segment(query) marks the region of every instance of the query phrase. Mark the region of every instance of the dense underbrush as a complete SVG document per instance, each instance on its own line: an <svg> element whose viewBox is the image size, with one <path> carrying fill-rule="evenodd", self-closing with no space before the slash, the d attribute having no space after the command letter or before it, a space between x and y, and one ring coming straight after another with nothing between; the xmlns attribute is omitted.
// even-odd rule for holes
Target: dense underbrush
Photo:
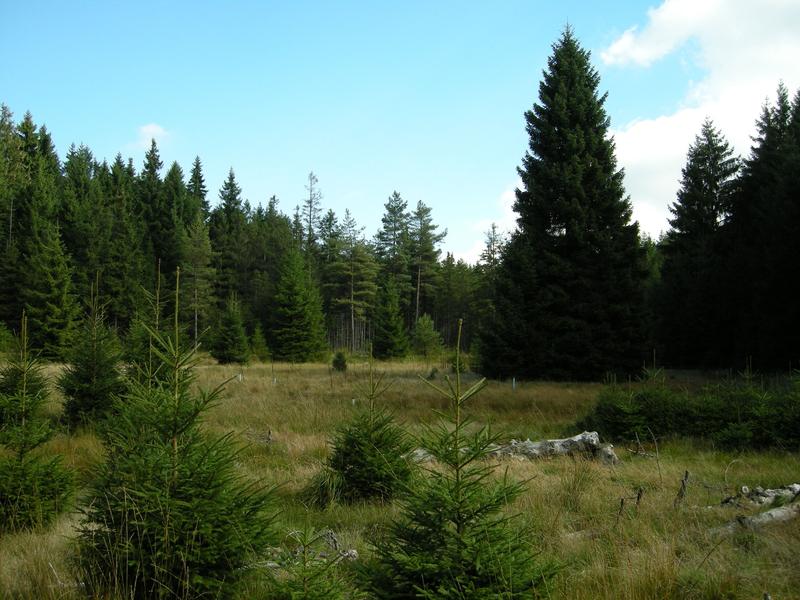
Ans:
<svg viewBox="0 0 800 600"><path fill-rule="evenodd" d="M755 384L751 380L731 381L703 387L695 391L686 388L676 389L657 379L632 386L611 385L602 390L592 411L576 424L581 428L597 431L607 439L618 441L670 437L689 437L705 439L724 449L757 449L770 448L795 450L800 447L800 380L793 380L787 385L767 387Z"/></svg>

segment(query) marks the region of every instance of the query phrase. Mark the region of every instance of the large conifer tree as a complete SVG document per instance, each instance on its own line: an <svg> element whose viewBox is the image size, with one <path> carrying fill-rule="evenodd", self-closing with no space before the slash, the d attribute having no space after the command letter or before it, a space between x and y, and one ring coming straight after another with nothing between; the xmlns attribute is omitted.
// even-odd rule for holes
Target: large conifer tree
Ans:
<svg viewBox="0 0 800 600"><path fill-rule="evenodd" d="M717 316L721 300L718 296L719 286L714 256L718 242L718 231L730 208L730 200L738 164L728 143L710 120L706 120L689 150L676 203L671 208L670 230L663 245L664 259L658 305L661 317L658 329L665 351L660 354L671 364L682 366L709 366L720 358L713 349L720 336L714 331L720 322Z"/></svg>
<svg viewBox="0 0 800 600"><path fill-rule="evenodd" d="M609 120L604 108L605 96L598 93L599 76L590 63L590 53L582 48L569 27L555 44L539 88L539 100L526 115L529 149L518 171L524 186L517 190L515 206L519 229L506 248L498 284L496 323L486 330L483 341L483 369L489 375L593 379L609 371L628 371L640 365L643 260L638 238L638 225L631 222L631 206L624 194L622 170L617 169L613 141L608 137Z"/></svg>

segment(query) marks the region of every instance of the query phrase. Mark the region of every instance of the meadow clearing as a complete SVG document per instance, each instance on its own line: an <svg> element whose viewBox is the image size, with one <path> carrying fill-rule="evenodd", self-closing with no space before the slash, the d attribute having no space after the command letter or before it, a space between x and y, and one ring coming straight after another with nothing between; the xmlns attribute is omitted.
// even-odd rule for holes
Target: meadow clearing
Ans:
<svg viewBox="0 0 800 600"><path fill-rule="evenodd" d="M630 452L624 445L615 447L621 463L613 467L582 458L563 457L539 460L495 459L497 475L526 481L526 491L507 508L528 531L530 545L563 566L543 597L589 599L710 598L800 598L800 520L727 536L716 535L710 530L756 508L721 507L719 502L742 486L778 487L800 481L800 456L783 451L723 453L704 440L660 439L657 457ZM208 360L197 367L197 385L208 389L228 380L223 398L207 415L203 426L213 435L229 434L243 448L236 464L242 475L274 487L278 529L287 532L306 527L333 530L342 548L355 549L362 558L370 556L372 542L397 513L397 504L332 505L326 508L312 508L302 502L302 491L327 458L331 435L359 409L363 402L358 390L367 372L367 363L352 359L346 373L334 372L327 364L219 366ZM577 434L574 423L591 409L602 386L592 383L493 382L470 401L467 412L478 424L489 424L506 439L542 439ZM0 536L0 598L81 598L70 562L78 513L73 509L46 530ZM415 434L437 418L434 409L445 409L445 403L419 377L438 367L437 380L449 371L445 364L400 361L375 364L393 384L378 402L389 409L410 433ZM103 458L103 449L93 431L81 430L74 434L58 433L41 451L63 454L65 464L75 471L78 483L77 506L93 465ZM61 398L54 392L47 410L54 419L61 413ZM690 472L685 498L676 505L675 498L685 471ZM652 456L657 452L652 440L642 440L642 449ZM243 589L243 597L259 597L258 586ZM50 366L47 374L55 376L59 367Z"/></svg>

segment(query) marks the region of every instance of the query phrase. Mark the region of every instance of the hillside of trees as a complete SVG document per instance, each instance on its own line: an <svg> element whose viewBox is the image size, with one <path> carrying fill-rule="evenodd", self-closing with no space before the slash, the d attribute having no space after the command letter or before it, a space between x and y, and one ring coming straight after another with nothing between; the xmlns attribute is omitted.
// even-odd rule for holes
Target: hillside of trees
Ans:
<svg viewBox="0 0 800 600"><path fill-rule="evenodd" d="M140 164L118 154L111 163L96 157L88 146L71 146L65 157L58 156L50 132L27 112L19 121L4 104L0 116L0 317L7 338L26 311L31 344L48 358L61 361L71 349L95 281L109 323L123 339L150 315L153 294L159 293L160 310L168 312L178 270L182 294L181 317L187 334L221 360L243 360L250 349L277 359L297 362L319 358L332 348L365 353L371 347L378 358L401 357L412 351L416 325L431 322L446 346L454 345L457 319L464 318L463 347L479 354L481 369L490 376L593 380L609 373L631 373L656 356L659 364L676 367L787 370L797 366L800 355L800 307L794 291L800 276L800 96L779 85L775 101L764 104L749 156L739 159L709 116L689 149L668 231L659 241L643 237L631 217L631 208L616 161L598 73L568 28L554 47L534 106L525 116L531 144L519 170L523 185L517 192L518 229L507 238L494 226L486 233L485 250L474 266L441 252L447 231L422 200L412 205L395 190L386 200L380 229L371 237L348 210L342 216L324 208L321 182L310 172L304 202L285 214L274 197L252 206L244 197L232 168L216 194L210 191L199 156L186 172L177 162L165 168L154 140ZM240 351L231 350L245 335L248 341Z"/></svg>

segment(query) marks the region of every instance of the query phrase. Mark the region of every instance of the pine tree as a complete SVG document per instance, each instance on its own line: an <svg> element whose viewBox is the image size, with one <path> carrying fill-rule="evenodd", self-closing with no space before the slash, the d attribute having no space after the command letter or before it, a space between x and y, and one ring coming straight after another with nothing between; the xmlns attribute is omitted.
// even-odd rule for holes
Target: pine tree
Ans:
<svg viewBox="0 0 800 600"><path fill-rule="evenodd" d="M193 369L197 361L194 350L184 351L181 347L178 299L170 337L150 329L155 345L153 349L165 366L161 382L133 382L124 400L117 405L119 415L102 433L107 459L97 467L82 514L78 540L80 577L89 595L135 598L223 598L231 596L249 558L260 555L274 539L268 510L270 494L258 484L246 483L235 472L236 451L229 437L209 438L199 427L203 414L218 401L221 387L209 393L195 391Z"/></svg>
<svg viewBox="0 0 800 600"><path fill-rule="evenodd" d="M433 294L436 284L438 260L441 253L437 247L446 236L447 231L437 232L438 226L433 224L430 207L419 201L416 208L411 215L409 231L412 277L415 286L414 305L414 322L418 321L422 313L433 311Z"/></svg>
<svg viewBox="0 0 800 600"><path fill-rule="evenodd" d="M295 362L305 362L317 356L325 347L321 301L318 291L306 268L302 255L296 250L290 250L285 259L276 295L275 324L272 333L273 342L272 347L274 359Z"/></svg>
<svg viewBox="0 0 800 600"><path fill-rule="evenodd" d="M270 357L270 352L267 346L265 337L261 326L258 322L255 326L253 333L250 339L250 354L256 358L259 361L266 362Z"/></svg>
<svg viewBox="0 0 800 600"><path fill-rule="evenodd" d="M495 320L484 331L482 346L483 372L495 376L595 379L607 372L630 372L641 365L644 262L638 238L638 225L631 222L631 202L624 196L622 171L617 169L613 141L608 137L609 121L604 108L605 95L598 95L599 76L590 63L590 54L581 47L568 27L555 45L539 89L539 102L526 114L529 148L519 172L524 187L516 192L515 206L519 229L506 248L497 287Z"/></svg>
<svg viewBox="0 0 800 600"><path fill-rule="evenodd" d="M671 228L663 244L664 261L661 273L662 282L659 295L660 331L659 338L666 344L661 356L669 364L687 367L717 366L714 346L720 337L716 329L718 325L716 313L722 300L719 296L719 283L713 257L719 244L719 228L728 216L738 163L728 142L707 118L689 150L676 203L671 208L673 217L670 221Z"/></svg>
<svg viewBox="0 0 800 600"><path fill-rule="evenodd" d="M63 468L59 457L46 458L32 452L50 438L53 432L48 422L41 413L47 398L46 384L38 360L31 354L27 334L27 317L23 314L19 339L19 352L0 375L0 447L9 452L0 452L0 532L13 531L47 525L60 513L65 510L74 489L72 474Z"/></svg>
<svg viewBox="0 0 800 600"><path fill-rule="evenodd" d="M406 323L410 323L414 314L409 311L414 288L411 275L411 253L409 231L411 215L408 211L408 204L395 190L384 205L385 210L382 219L382 227L376 234L374 243L379 264L381 268L381 280L385 280L387 276L393 276L400 300L400 307Z"/></svg>
<svg viewBox="0 0 800 600"><path fill-rule="evenodd" d="M302 206L303 242L303 249L306 256L309 266L314 267L316 263L318 247L318 230L320 218L322 193L317 186L319 180L314 173L310 172L308 176L308 181L306 188L308 194Z"/></svg>
<svg viewBox="0 0 800 600"><path fill-rule="evenodd" d="M94 286L84 322L74 345L67 353L68 363L58 380L58 386L65 398L64 409L67 420L71 427L104 419L110 414L113 403L125 390L121 366L122 354L118 341L105 322L104 307L100 302Z"/></svg>
<svg viewBox="0 0 800 600"><path fill-rule="evenodd" d="M346 325L347 335L343 338L348 341L347 346L353 352L363 348L366 341L364 336L357 336L357 323L360 331L364 331L367 313L373 308L376 292L376 278L378 267L370 249L363 238L362 229L358 227L347 209L342 223L340 238L337 250L327 267L324 287L330 298L329 317L340 316Z"/></svg>
<svg viewBox="0 0 800 600"><path fill-rule="evenodd" d="M242 364L246 363L249 357L249 343L246 335L242 317L240 302L232 295L228 300L213 334L213 340L210 350L212 356L222 364L235 363Z"/></svg>
<svg viewBox="0 0 800 600"><path fill-rule="evenodd" d="M373 324L373 352L375 357L380 359L401 358L407 355L409 350L409 343L403 317L401 313L399 294L393 276L388 276L379 289Z"/></svg>

